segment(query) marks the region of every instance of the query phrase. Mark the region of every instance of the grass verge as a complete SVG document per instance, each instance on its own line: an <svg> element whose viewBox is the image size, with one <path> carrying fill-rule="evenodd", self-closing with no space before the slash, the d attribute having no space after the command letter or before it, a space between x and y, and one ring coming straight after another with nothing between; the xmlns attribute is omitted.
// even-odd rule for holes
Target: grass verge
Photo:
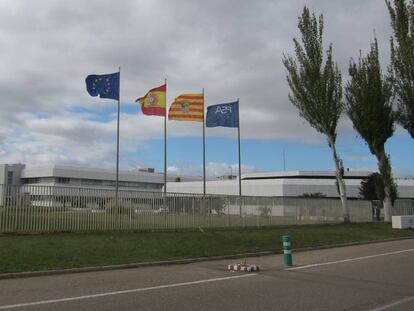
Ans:
<svg viewBox="0 0 414 311"><path fill-rule="evenodd" d="M192 231L174 232L118 232L86 233L69 233L26 235L0 235L0 273L30 271L120 264L215 256L264 251L277 251L282 249L281 236L288 233L291 237L293 249L310 247L327 246L337 244L365 241L371 241L403 237L414 237L414 230L393 230L390 224L378 223L367 223L367 224L295 226L287 227L272 227L257 229L241 229Z"/></svg>

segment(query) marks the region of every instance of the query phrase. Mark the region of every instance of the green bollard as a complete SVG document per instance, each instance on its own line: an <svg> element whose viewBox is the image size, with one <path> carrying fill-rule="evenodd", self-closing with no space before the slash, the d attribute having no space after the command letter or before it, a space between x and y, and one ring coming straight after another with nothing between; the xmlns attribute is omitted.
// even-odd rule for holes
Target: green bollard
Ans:
<svg viewBox="0 0 414 311"><path fill-rule="evenodd" d="M291 243L290 236L286 235L284 235L283 237L282 235L283 245L283 259L285 266L292 266L292 258Z"/></svg>

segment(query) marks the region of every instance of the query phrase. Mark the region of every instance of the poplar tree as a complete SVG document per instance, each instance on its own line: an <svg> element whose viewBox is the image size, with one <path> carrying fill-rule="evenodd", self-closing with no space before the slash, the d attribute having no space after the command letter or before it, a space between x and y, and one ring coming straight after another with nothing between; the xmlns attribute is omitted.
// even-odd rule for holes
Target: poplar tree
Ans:
<svg viewBox="0 0 414 311"><path fill-rule="evenodd" d="M384 187L382 178L379 173L376 172L371 174L366 178L362 180L360 186L359 191L359 195L365 200L369 200L371 201L376 200L380 200L382 204L384 197ZM396 200L398 196L398 192L396 184L394 183L391 189L391 196L392 204Z"/></svg>
<svg viewBox="0 0 414 311"><path fill-rule="evenodd" d="M392 5L390 0L386 0L386 4L388 8L391 19L391 24L393 31L393 37L391 37L391 66L394 77L394 86L397 97L397 120L409 133L414 140L414 51L414 0L407 2L403 0L394 0Z"/></svg>
<svg viewBox="0 0 414 311"><path fill-rule="evenodd" d="M323 14L317 19L314 13L310 13L309 9L305 6L302 14L298 19L298 27L301 33L301 44L295 37L293 40L295 48L296 59L288 55L283 55L283 63L287 71L287 81L290 87L291 92L289 98L293 105L298 108L300 116L306 120L310 125L325 136L332 154L335 165L337 182L342 205L344 222L350 222L347 204L346 191L343 179L343 169L342 162L338 155L336 150L337 126L340 116L343 111L342 90L342 81L341 74L332 56L332 43L326 52L326 57L324 60L323 41Z"/></svg>
<svg viewBox="0 0 414 311"><path fill-rule="evenodd" d="M377 157L379 171L382 179L384 197L383 195L384 217L385 221L391 221L392 194L393 182L391 166L389 157L385 151L385 142L394 134L394 114L392 110L392 82L390 77L382 74L380 65L377 39L375 38L370 51L366 57L359 56L359 60L356 64L353 60L350 61L349 74L351 78L346 85L345 90L345 95L346 99L345 108L347 114L351 120L354 128L365 141L367 144L371 153Z"/></svg>

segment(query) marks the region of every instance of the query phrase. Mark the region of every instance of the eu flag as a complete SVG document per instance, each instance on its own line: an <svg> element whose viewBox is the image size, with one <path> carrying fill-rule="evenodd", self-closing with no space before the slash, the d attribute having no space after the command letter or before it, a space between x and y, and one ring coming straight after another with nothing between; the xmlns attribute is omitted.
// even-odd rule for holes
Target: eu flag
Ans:
<svg viewBox="0 0 414 311"><path fill-rule="evenodd" d="M215 127L219 126L224 127L239 127L239 104L237 100L236 102L226 103L211 106L207 107L206 122L206 127Z"/></svg>
<svg viewBox="0 0 414 311"><path fill-rule="evenodd" d="M86 79L86 84L87 90L90 95L94 97L98 95L102 98L107 98L112 99L119 100L119 79L120 75L119 72L116 73L100 75L88 75Z"/></svg>

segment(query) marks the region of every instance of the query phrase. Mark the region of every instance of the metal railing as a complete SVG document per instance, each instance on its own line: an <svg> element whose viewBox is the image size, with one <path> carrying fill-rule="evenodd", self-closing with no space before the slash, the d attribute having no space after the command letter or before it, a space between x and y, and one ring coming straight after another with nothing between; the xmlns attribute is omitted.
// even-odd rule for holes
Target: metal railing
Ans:
<svg viewBox="0 0 414 311"><path fill-rule="evenodd" d="M394 204L393 211L393 215L414 215L414 200L396 200Z"/></svg>
<svg viewBox="0 0 414 311"><path fill-rule="evenodd" d="M0 232L39 232L84 231L133 230L165 230L190 228L237 227L259 227L275 225L335 223L343 221L340 199L279 198L281 197L223 196L207 195L204 200L202 195L192 194L167 193L167 206L164 207L163 192L119 190L117 203L115 199L115 191L106 189L51 186L34 186L30 185L14 186L0 186ZM348 202L352 222L368 222L372 220L372 207L369 201L349 201Z"/></svg>

